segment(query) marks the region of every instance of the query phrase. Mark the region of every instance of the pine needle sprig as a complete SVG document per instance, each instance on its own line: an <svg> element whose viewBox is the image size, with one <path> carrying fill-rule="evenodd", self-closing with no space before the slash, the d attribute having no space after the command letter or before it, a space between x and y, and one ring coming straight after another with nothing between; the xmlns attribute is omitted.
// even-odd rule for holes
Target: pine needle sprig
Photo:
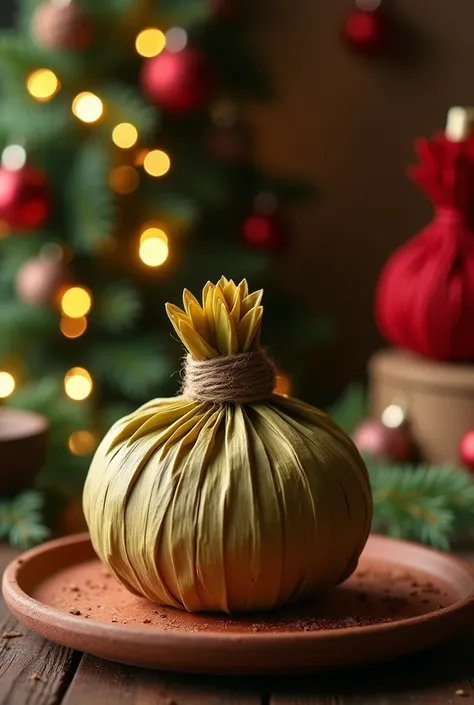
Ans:
<svg viewBox="0 0 474 705"><path fill-rule="evenodd" d="M0 500L0 539L5 539L14 547L24 550L42 542L50 536L50 531L44 522L43 513L43 497L41 493L31 489L10 500Z"/></svg>
<svg viewBox="0 0 474 705"><path fill-rule="evenodd" d="M428 465L397 465L386 463L375 463L368 460L367 465L369 470L374 500L374 516L372 529L394 537L412 539L445 550L449 549L454 538L461 533L468 531L474 526L474 480L471 474L454 466L433 467Z"/></svg>

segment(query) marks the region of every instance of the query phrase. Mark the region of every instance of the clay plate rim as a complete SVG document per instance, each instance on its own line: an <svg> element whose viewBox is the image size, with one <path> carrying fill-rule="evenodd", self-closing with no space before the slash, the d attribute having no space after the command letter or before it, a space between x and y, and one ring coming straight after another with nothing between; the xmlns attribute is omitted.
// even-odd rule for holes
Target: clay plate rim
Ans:
<svg viewBox="0 0 474 705"><path fill-rule="evenodd" d="M464 598L435 611L412 617L374 624L308 632L277 632L227 633L220 631L187 632L168 630L138 628L116 624L83 622L63 611L40 602L30 596L20 587L18 574L30 560L61 547L78 545L90 542L89 534L86 532L52 540L26 551L14 559L5 569L2 584L3 595L8 607L18 615L36 613L41 621L58 620L64 624L72 624L75 632L90 634L98 627L99 631L117 635L125 633L133 639L138 637L142 643L156 643L157 638L163 636L168 642L177 637L180 641L184 638L189 642L206 640L228 644L229 641L248 642L274 643L275 641L293 643L308 641L348 638L370 633L388 633L425 623L425 622L444 621L454 613L459 618L460 614L471 610L474 618L474 567L458 558L415 542L400 540L377 534L370 534L369 543L387 543L387 549L396 545L410 549L416 548L423 552L440 558L460 570L468 574L472 582L471 592Z"/></svg>

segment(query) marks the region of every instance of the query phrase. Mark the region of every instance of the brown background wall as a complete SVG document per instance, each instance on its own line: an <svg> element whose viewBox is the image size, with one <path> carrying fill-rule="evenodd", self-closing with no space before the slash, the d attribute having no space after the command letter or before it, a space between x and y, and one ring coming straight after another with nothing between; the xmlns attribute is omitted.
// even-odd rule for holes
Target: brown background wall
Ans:
<svg viewBox="0 0 474 705"><path fill-rule="evenodd" d="M340 19L354 6L352 0L265 0L265 14L256 39L276 83L278 100L253 111L260 161L268 168L308 179L318 188L313 201L290 212L294 238L281 275L288 287L308 297L315 310L335 312L342 332L334 348L316 359L315 375L321 365L328 366L333 384L340 389L353 377L363 374L368 354L380 344L372 316L373 291L378 273L388 254L429 220L431 211L426 199L405 176L406 166L414 161L413 137L427 135L444 126L447 109L454 104L474 105L474 2L467 0L386 0L406 26L402 36L406 37L403 55L389 61L379 58L366 59L351 54L339 38Z"/></svg>

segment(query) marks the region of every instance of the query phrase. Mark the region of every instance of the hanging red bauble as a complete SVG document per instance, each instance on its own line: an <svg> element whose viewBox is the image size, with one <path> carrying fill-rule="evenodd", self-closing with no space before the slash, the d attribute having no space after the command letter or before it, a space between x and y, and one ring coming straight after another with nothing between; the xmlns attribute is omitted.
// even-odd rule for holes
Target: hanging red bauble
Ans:
<svg viewBox="0 0 474 705"><path fill-rule="evenodd" d="M64 271L63 262L59 259L40 255L29 260L22 266L17 275L16 280L16 291L19 298L24 302L32 306L39 307L46 306L54 302L58 290L64 280Z"/></svg>
<svg viewBox="0 0 474 705"><path fill-rule="evenodd" d="M185 46L182 50L176 52L164 51L157 56L150 59L143 65L141 80L143 91L150 101L166 110L176 113L188 113L200 109L211 97L214 90L214 79L210 63L204 53L198 48Z"/></svg>
<svg viewBox="0 0 474 705"><path fill-rule="evenodd" d="M391 256L381 274L376 294L376 319L382 335L393 344L429 358L447 361L474 361L474 137L467 132L471 119L469 111L462 109L454 109L450 112L446 133L438 134L433 140L422 140L417 143L420 165L410 171L415 180L426 192L434 204L435 216L432 222Z"/></svg>
<svg viewBox="0 0 474 705"><path fill-rule="evenodd" d="M283 224L278 216L274 214L264 214L256 213L248 217L243 224L243 237L246 243L252 247L267 250L276 250L281 248L284 244L285 240Z"/></svg>
<svg viewBox="0 0 474 705"><path fill-rule="evenodd" d="M404 463L411 459L413 455L413 444L407 429L405 425L393 428L387 426L379 419L372 418L362 421L358 425L353 433L352 438L360 453L374 460L383 460Z"/></svg>
<svg viewBox="0 0 474 705"><path fill-rule="evenodd" d="M392 23L383 5L378 0L359 0L358 6L349 13L344 21L342 30L344 39L351 49L361 54L380 54L388 48L392 39Z"/></svg>
<svg viewBox="0 0 474 705"><path fill-rule="evenodd" d="M0 168L0 219L6 222L9 227L28 230L37 228L42 225L50 214L50 196L48 183L44 172L37 168L27 164L18 170L10 170L3 167Z"/></svg>
<svg viewBox="0 0 474 705"><path fill-rule="evenodd" d="M470 429L462 438L460 444L460 453L459 453L461 462L465 467L474 472L474 429Z"/></svg>
<svg viewBox="0 0 474 705"><path fill-rule="evenodd" d="M66 51L77 52L86 48L93 38L94 26L91 20L81 7L73 0L68 3L52 0L47 0L40 4L33 16L32 23L32 33L35 40L41 47L57 51Z"/></svg>

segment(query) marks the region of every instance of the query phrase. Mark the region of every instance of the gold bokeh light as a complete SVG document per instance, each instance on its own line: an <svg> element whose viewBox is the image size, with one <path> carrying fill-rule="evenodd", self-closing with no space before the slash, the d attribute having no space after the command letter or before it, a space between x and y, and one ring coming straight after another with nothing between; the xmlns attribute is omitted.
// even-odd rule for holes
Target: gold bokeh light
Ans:
<svg viewBox="0 0 474 705"><path fill-rule="evenodd" d="M138 172L134 167L126 165L118 166L112 169L109 174L109 185L111 189L120 194L127 194L131 193L137 189L139 185L140 179Z"/></svg>
<svg viewBox="0 0 474 705"><path fill-rule="evenodd" d="M138 132L135 126L130 123L121 123L116 125L112 132L112 140L119 148L128 149L135 145L138 139Z"/></svg>
<svg viewBox="0 0 474 705"><path fill-rule="evenodd" d="M161 239L166 245L168 242L168 238L164 230L156 226L152 225L153 226L147 226L142 232L140 236L140 244L150 239Z"/></svg>
<svg viewBox="0 0 474 705"><path fill-rule="evenodd" d="M139 257L144 264L150 267L157 267L162 265L167 260L169 253L167 238L165 239L155 236L143 237L145 233L141 236L139 248Z"/></svg>
<svg viewBox="0 0 474 705"><path fill-rule="evenodd" d="M64 315L70 318L81 318L87 314L90 310L92 305L92 299L88 290L83 287L74 286L67 289L63 294L61 300L61 308Z"/></svg>
<svg viewBox="0 0 474 705"><path fill-rule="evenodd" d="M60 329L63 335L67 338L72 339L80 337L85 331L87 327L87 320L85 316L83 316L76 318L71 318L67 316L62 316L60 323Z"/></svg>
<svg viewBox="0 0 474 705"><path fill-rule="evenodd" d="M96 448L98 443L98 435L92 431L86 430L78 430L70 434L68 441L68 448L73 455L80 456L86 456L92 454Z"/></svg>
<svg viewBox="0 0 474 705"><path fill-rule="evenodd" d="M77 401L81 401L87 398L92 391L93 387L92 379L89 373L86 369L79 367L74 367L69 370L65 376L64 381L64 386L66 394L72 399Z"/></svg>
<svg viewBox="0 0 474 705"><path fill-rule="evenodd" d="M27 79L27 89L31 96L40 102L45 102L51 100L61 88L60 82L54 72L49 69L41 68L32 72Z"/></svg>
<svg viewBox="0 0 474 705"><path fill-rule="evenodd" d="M6 371L1 370L0 373L0 398L7 398L12 394L15 389L16 383L13 375Z"/></svg>
<svg viewBox="0 0 474 705"><path fill-rule="evenodd" d="M166 38L163 32L157 28L150 27L142 30L136 37L135 46L138 54L144 57L149 58L156 56L162 52L166 43Z"/></svg>
<svg viewBox="0 0 474 705"><path fill-rule="evenodd" d="M143 167L148 174L154 177L162 176L169 171L171 164L168 154L161 150L151 150L146 155L143 162Z"/></svg>
<svg viewBox="0 0 474 705"><path fill-rule="evenodd" d="M99 120L103 114L104 108L102 100L96 95L88 91L77 94L72 103L72 112L77 118L86 123L93 123Z"/></svg>

